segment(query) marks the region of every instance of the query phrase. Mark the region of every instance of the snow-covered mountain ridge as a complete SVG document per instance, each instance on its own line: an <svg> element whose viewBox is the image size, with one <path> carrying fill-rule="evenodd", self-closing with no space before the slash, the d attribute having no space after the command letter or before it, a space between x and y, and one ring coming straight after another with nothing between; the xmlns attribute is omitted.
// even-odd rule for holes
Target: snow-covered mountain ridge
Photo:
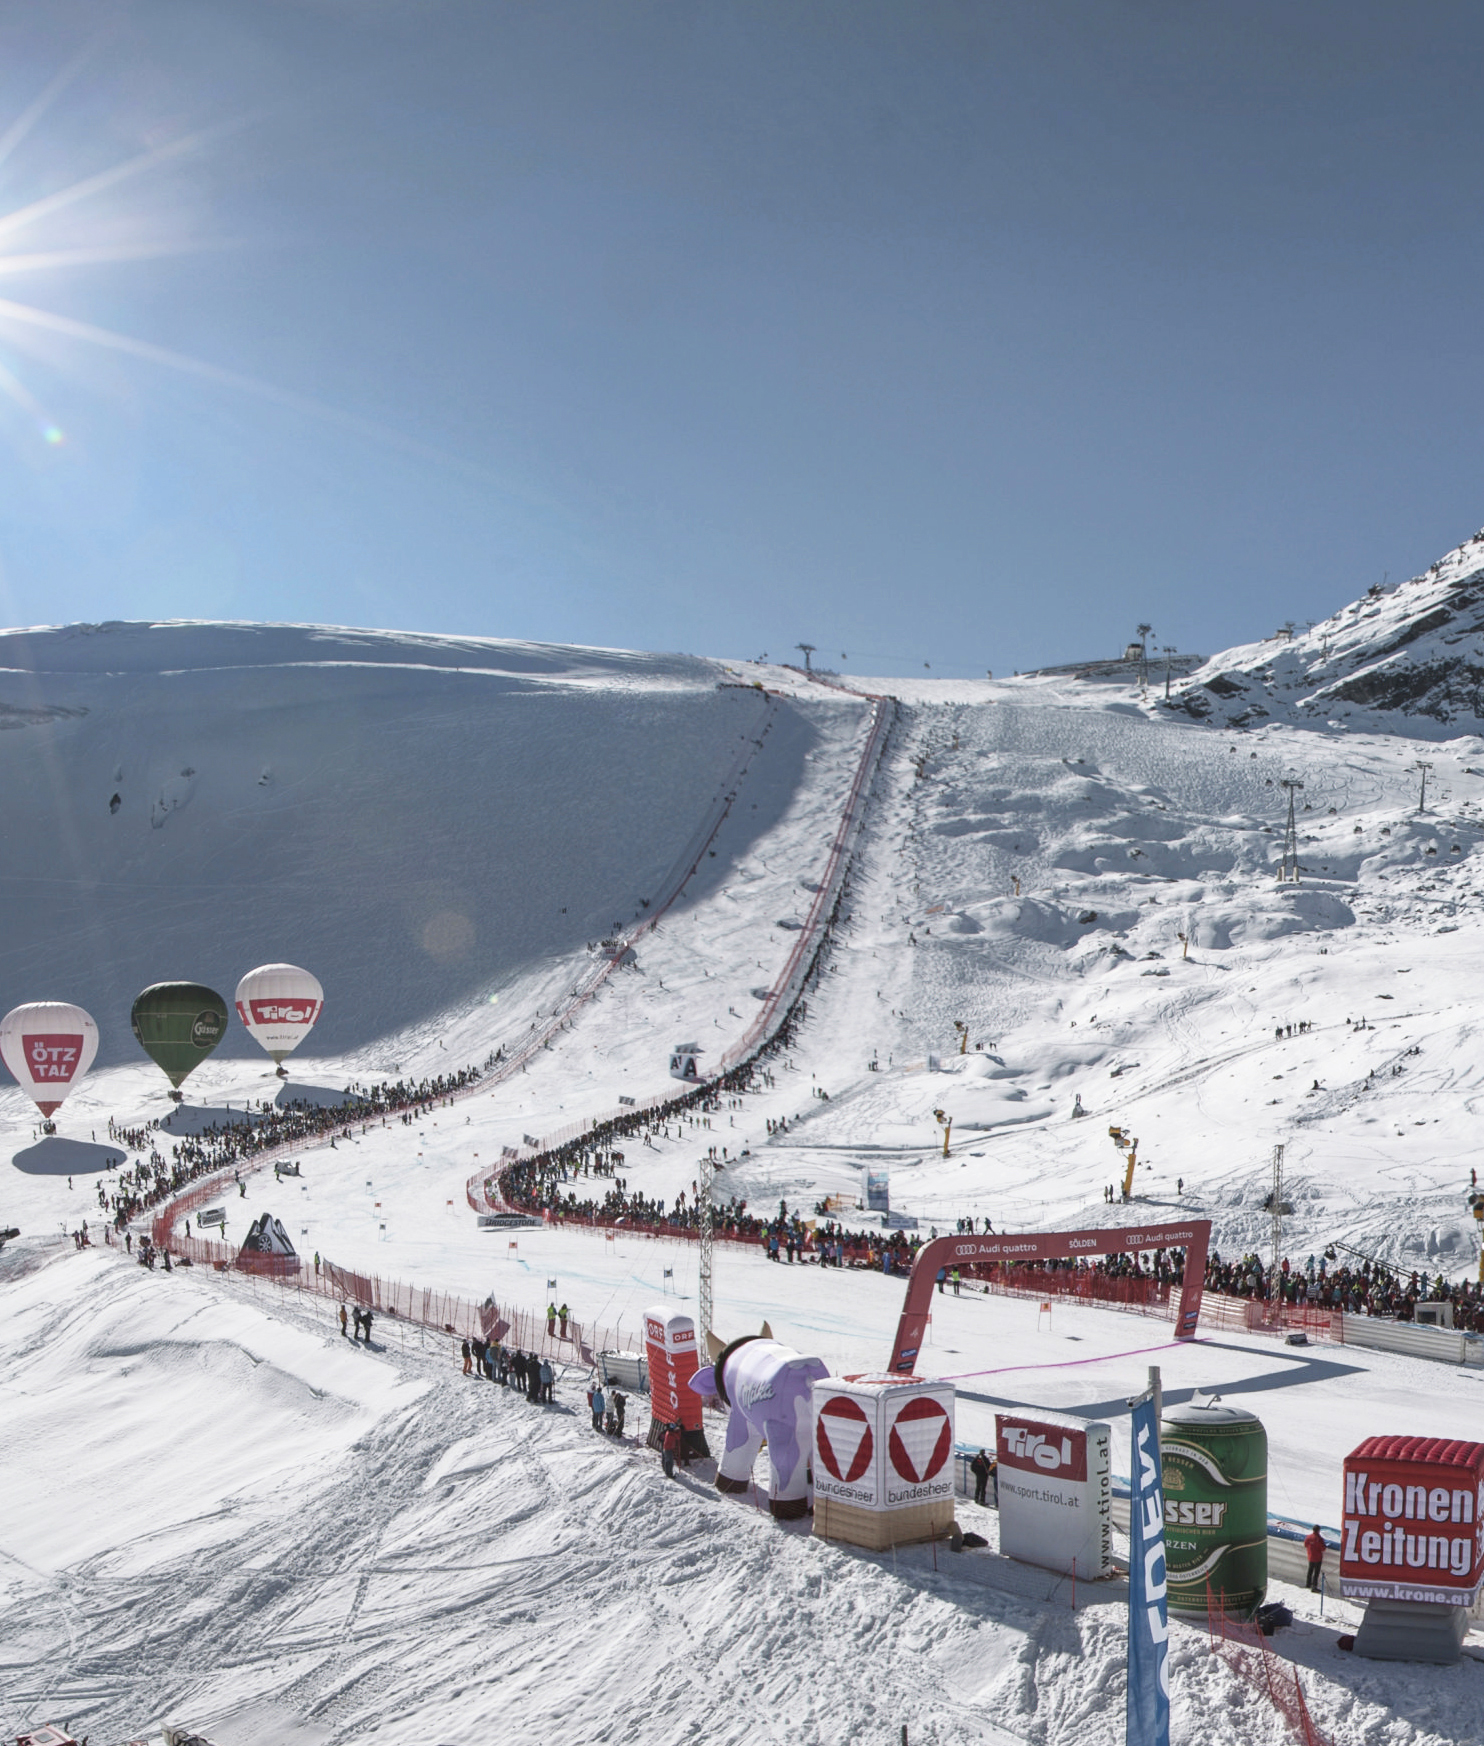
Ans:
<svg viewBox="0 0 1484 1746"><path fill-rule="evenodd" d="M1418 576L1389 590L1377 584L1363 597L1310 629L1292 630L1217 654L1175 687L1174 706L1196 718L1240 727L1268 718L1351 721L1388 717L1394 730L1430 739L1465 730L1484 720L1484 533L1483 529Z"/></svg>

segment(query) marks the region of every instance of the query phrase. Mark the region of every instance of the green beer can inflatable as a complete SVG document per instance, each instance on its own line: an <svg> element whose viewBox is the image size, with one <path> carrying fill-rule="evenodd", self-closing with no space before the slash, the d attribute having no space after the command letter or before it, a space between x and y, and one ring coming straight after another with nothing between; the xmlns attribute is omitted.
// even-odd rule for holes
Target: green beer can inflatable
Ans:
<svg viewBox="0 0 1484 1746"><path fill-rule="evenodd" d="M1264 1426L1251 1411L1214 1400L1207 1404L1190 1403L1170 1408L1162 1415L1161 1434L1169 1608L1178 1612L1206 1614L1209 1591L1231 1617L1249 1618L1265 1598L1267 1579L1267 1441Z"/></svg>

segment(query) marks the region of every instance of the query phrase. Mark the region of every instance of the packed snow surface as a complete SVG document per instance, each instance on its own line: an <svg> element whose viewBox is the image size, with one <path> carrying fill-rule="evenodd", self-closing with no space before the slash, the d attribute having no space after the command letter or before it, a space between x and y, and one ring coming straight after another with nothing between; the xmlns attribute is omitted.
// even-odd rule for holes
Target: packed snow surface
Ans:
<svg viewBox="0 0 1484 1746"><path fill-rule="evenodd" d="M293 1061L293 1090L455 1070L518 1043L562 1005L606 937L638 926L661 891L679 896L526 1074L421 1119L304 1152L301 1181L252 1176L226 1200L229 1238L269 1210L303 1251L390 1277L538 1309L556 1295L583 1321L626 1330L665 1291L694 1305L693 1250L628 1234L479 1231L463 1183L507 1147L665 1088L668 1048L694 1038L716 1059L743 1035L806 917L865 738L864 700L784 668L299 627L118 625L0 637L0 788L15 826L0 839L0 999L76 999L103 1029L100 1065L60 1112L60 1133L80 1143L166 1114L165 1083L128 1034L129 1001L149 981L189 976L224 992L261 961L301 962L326 984L326 1016ZM1123 1610L1117 1589L1077 1597L996 1555L992 1514L986 1553L866 1556L817 1542L589 1430L574 1370L547 1412L462 1376L447 1343L378 1329L376 1351L346 1345L325 1304L219 1276L156 1274L56 1239L96 1213L96 1154L74 1149L70 1177L35 1151L34 1112L14 1088L0 1095L8 1168L0 1220L24 1232L0 1257L0 1729L67 1715L99 1740L182 1719L222 1740L880 1740L1121 1741ZM701 1150L727 1148L717 1188L763 1212L856 1194L863 1165L889 1170L893 1206L940 1231L971 1214L1003 1231L1123 1223L1103 1194L1121 1171L1109 1124L1139 1135L1138 1217L1209 1216L1222 1255L1268 1249L1272 1147L1285 1146L1286 1250L1297 1262L1335 1242L1402 1267L1471 1277L1479 1254L1463 1196L1474 1167L1484 740L1403 708L1270 709L1236 726L1118 688L1057 680L941 684L881 682L901 703L834 943L794 1047L740 1106L626 1151L630 1184L668 1203L691 1191ZM997 1404L1035 1404L1109 1417L1126 1471L1123 1401L1159 1363L1168 1392L1213 1388L1256 1409L1270 1430L1272 1510L1333 1524L1342 1455L1365 1435L1405 1430L1484 1439L1481 1374L1370 1352L1221 1334L1175 1348L1164 1320L1000 1298L938 1296L923 1370L958 1380L960 1441L988 1441ZM1310 1707L1338 1741L1473 1741L1484 1674L1361 1663L1335 1646L1359 1611L1286 1593L1301 1622L1275 1642L1302 1666ZM780 1265L724 1244L717 1265L719 1331L773 1330L843 1373L883 1364L901 1305L901 1282ZM1177 1739L1276 1743L1281 1727L1178 1625L1173 1666ZM268 1063L241 1032L187 1082L186 1126L277 1091ZM1295 782L1300 881L1278 886L1289 781ZM1383 626L1347 660L1385 659Z"/></svg>

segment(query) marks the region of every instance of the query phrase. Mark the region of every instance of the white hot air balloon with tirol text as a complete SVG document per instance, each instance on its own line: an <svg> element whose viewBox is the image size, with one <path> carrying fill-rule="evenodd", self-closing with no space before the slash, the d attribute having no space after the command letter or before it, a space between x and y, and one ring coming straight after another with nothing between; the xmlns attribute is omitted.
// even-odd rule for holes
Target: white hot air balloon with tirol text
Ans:
<svg viewBox="0 0 1484 1746"><path fill-rule="evenodd" d="M300 1045L319 1017L324 1001L323 987L310 972L288 964L269 964L250 971L239 981L235 996L236 1010L246 1029L274 1060L279 1077L288 1077L282 1061Z"/></svg>
<svg viewBox="0 0 1484 1746"><path fill-rule="evenodd" d="M11 1010L0 1022L0 1058L41 1112L47 1133L55 1130L49 1119L88 1071L96 1055L99 1039L96 1023L84 1009L71 1003L46 1001L23 1004Z"/></svg>

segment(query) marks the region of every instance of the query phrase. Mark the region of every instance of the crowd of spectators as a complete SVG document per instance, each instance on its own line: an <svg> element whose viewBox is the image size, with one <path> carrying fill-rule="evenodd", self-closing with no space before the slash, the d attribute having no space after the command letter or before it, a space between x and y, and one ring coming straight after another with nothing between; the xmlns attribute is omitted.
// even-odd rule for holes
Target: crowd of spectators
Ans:
<svg viewBox="0 0 1484 1746"><path fill-rule="evenodd" d="M444 1076L345 1087L343 1102L330 1105L296 1101L281 1106L265 1102L235 1117L206 1125L201 1132L174 1140L162 1123L131 1129L109 1120L109 1137L141 1153L148 1144L148 1156L98 1182L98 1200L117 1230L196 1180L297 1144L350 1139L357 1128L363 1134L392 1117L407 1120L449 1103L453 1096L480 1081L482 1070L473 1066ZM169 1144L168 1157L160 1148Z"/></svg>
<svg viewBox="0 0 1484 1746"><path fill-rule="evenodd" d="M1352 1262L1341 1260L1337 1249L1332 1245L1319 1255L1311 1254L1302 1265L1285 1257L1275 1271L1254 1253L1229 1262L1213 1251L1207 1264L1206 1289L1214 1293L1301 1308L1306 1306L1402 1321L1415 1321L1418 1302L1447 1302L1453 1306L1453 1326L1466 1331L1484 1332L1484 1285L1477 1281L1450 1282L1440 1273L1430 1278L1424 1271L1405 1272L1357 1254Z"/></svg>
<svg viewBox="0 0 1484 1746"><path fill-rule="evenodd" d="M98 1182L98 1203L116 1230L201 1178L288 1148L367 1133L392 1118L409 1123L477 1083L501 1058L495 1053L480 1067L427 1078L347 1086L340 1104L264 1103L177 1140L158 1122L136 1129L109 1120L109 1137L146 1157ZM642 1146L706 1134L718 1114L739 1108L745 1091L775 1080L760 1058L663 1103L593 1125L581 1138L499 1169L499 1193L510 1207L560 1220L684 1235L695 1233L701 1218L698 1180L669 1204L630 1185L618 1140L637 1138ZM1456 1328L1484 1333L1484 1283L1404 1272L1358 1254L1344 1262L1333 1245L1301 1265L1285 1257L1276 1270L1254 1253L1230 1261L1213 1251L1206 1264L1205 1291L1215 1295L1411 1321L1419 1302L1449 1302ZM711 1222L716 1237L759 1245L773 1262L859 1269L905 1278L936 1229L849 1229L823 1201L808 1220L782 1200L772 1216L756 1212L736 1193L721 1198L713 1193ZM1165 1300L1184 1280L1184 1250L1159 1250L1092 1258L968 1264L938 1273L939 1291L980 1284L1153 1303ZM742 1157L714 1143L707 1148L714 1167L722 1171ZM964 1217L956 1222L957 1232L994 1231L989 1218ZM788 1047L801 1007L766 1052Z"/></svg>

